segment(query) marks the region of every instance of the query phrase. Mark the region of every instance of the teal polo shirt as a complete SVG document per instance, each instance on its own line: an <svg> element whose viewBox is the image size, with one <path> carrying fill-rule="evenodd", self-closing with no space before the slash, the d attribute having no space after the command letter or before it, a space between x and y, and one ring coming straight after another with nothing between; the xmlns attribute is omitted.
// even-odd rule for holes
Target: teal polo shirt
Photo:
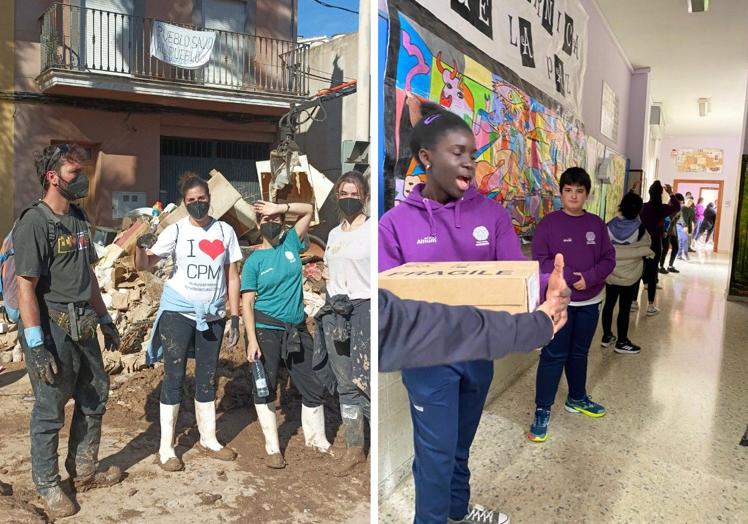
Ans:
<svg viewBox="0 0 748 524"><path fill-rule="evenodd" d="M286 234L282 242L274 248L257 250L250 255L243 266L241 284L241 292L253 291L257 293L255 304L255 309L284 322L295 324L301 323L304 319L302 268L300 254L304 249L295 229L291 228ZM280 329L257 322L256 327L268 329Z"/></svg>

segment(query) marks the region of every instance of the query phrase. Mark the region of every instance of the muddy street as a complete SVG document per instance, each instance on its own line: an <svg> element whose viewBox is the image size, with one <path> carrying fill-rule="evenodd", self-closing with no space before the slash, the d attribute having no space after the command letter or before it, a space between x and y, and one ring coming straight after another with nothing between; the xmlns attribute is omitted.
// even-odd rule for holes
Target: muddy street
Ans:
<svg viewBox="0 0 748 524"><path fill-rule="evenodd" d="M158 398L163 373L161 368L147 369L134 374L111 376L110 396L104 422L100 454L100 466L117 465L126 472L126 479L119 485L78 494L79 514L60 521L149 523L164 522L342 522L351 524L369 522L369 463L357 466L349 477L338 478L333 475L335 458L323 455L305 447L300 418L301 399L286 376L280 383L280 400L278 413L280 441L288 466L281 471L264 467L264 441L251 400L248 366L237 352L222 352L218 375L217 419L218 439L238 452L236 462L220 462L199 452L193 400L194 383L188 378L177 424L177 453L185 463L185 471L174 473L163 472L155 461L159 445ZM28 428L33 402L31 386L22 363L16 363L0 376L0 396L3 423L0 427L0 481L12 486L12 496L0 496L0 519L4 522L48 522L41 499L36 496L31 479ZM327 435L339 457L344 448L338 404L337 399L329 398L325 406ZM66 409L66 424L59 438L60 469L63 480L67 478L63 464L67 447L68 428L73 404L71 400Z"/></svg>

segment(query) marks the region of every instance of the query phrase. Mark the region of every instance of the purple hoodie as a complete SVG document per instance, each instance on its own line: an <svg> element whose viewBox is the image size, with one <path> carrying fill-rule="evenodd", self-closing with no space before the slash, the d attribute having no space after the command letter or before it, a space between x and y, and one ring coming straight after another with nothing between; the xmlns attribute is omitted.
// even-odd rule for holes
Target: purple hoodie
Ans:
<svg viewBox="0 0 748 524"><path fill-rule="evenodd" d="M473 186L469 187L462 198L443 205L422 196L423 183L413 188L407 199L397 207L391 209L382 216L379 223L379 272L410 262L526 260L520 248L519 240L514 230L509 213L503 206L482 196Z"/></svg>
<svg viewBox="0 0 748 524"><path fill-rule="evenodd" d="M533 258L539 261L541 273L549 273L553 271L555 254L560 253L564 255L564 278L572 291L571 302L582 302L593 299L602 291L606 279L613 271L616 265L615 250L610 240L606 224L600 217L591 213L585 213L580 216L572 216L561 210L546 215L537 226L532 244ZM574 272L580 272L586 283L586 289L580 292L571 286L580 279Z"/></svg>

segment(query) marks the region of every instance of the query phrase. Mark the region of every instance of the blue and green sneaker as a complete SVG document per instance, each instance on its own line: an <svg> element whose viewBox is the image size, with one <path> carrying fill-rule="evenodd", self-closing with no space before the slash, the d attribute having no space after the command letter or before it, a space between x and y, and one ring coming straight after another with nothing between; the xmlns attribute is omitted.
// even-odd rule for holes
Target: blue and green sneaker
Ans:
<svg viewBox="0 0 748 524"><path fill-rule="evenodd" d="M550 417L550 410L542 408L537 408L535 412L535 416L533 424L532 424L528 435L528 439L534 442L544 442L548 437L548 431L547 433Z"/></svg>
<svg viewBox="0 0 748 524"><path fill-rule="evenodd" d="M581 413L594 418L600 417L604 416L606 412L603 406L591 400L589 396L585 396L582 400L574 400L568 397L565 403L565 408L568 412L575 413Z"/></svg>

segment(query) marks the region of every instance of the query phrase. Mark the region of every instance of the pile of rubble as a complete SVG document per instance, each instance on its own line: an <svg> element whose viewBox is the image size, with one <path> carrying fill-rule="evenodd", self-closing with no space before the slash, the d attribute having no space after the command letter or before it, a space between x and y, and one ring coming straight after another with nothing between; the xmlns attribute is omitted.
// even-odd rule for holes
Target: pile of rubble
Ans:
<svg viewBox="0 0 748 524"><path fill-rule="evenodd" d="M6 364L14 362L19 362L23 361L23 352L18 341L18 334L17 325L9 322L0 322L0 364Z"/></svg>

